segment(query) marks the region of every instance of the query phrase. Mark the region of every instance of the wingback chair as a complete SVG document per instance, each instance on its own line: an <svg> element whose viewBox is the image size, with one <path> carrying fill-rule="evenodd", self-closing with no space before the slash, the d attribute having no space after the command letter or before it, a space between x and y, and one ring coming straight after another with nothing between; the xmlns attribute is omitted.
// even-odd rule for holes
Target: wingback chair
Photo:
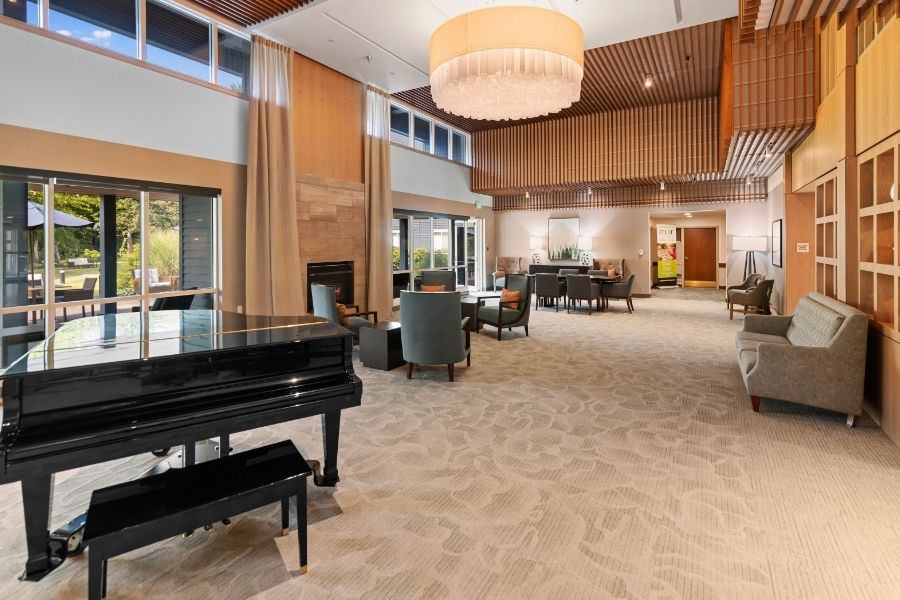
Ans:
<svg viewBox="0 0 900 600"><path fill-rule="evenodd" d="M588 314L592 314L591 303L597 301L597 310L600 310L601 295L600 284L592 282L590 276L586 274L566 274L567 300L567 312L570 312L570 308L574 305L575 300L588 300Z"/></svg>
<svg viewBox="0 0 900 600"><path fill-rule="evenodd" d="M543 299L545 307L548 299L554 298L556 311L558 312L559 308L560 300L565 294L565 283L561 282L556 274L550 273L539 273L535 275L535 295L538 303L537 308L539 308Z"/></svg>
<svg viewBox="0 0 900 600"><path fill-rule="evenodd" d="M731 290L736 290L745 291L753 288L759 284L760 282L764 280L764 275L755 273L748 276L741 284L729 286L726 289L726 305L730 307L730 303L728 296Z"/></svg>
<svg viewBox="0 0 900 600"><path fill-rule="evenodd" d="M421 285L444 285L445 287L444 291L451 292L456 291L456 274L454 271L444 270L440 270L436 271L423 271L421 275Z"/></svg>
<svg viewBox="0 0 900 600"><path fill-rule="evenodd" d="M496 259L496 267L493 273L493 289L506 287L506 274L519 274L523 273L521 265L522 257L502 257L498 256Z"/></svg>
<svg viewBox="0 0 900 600"><path fill-rule="evenodd" d="M770 279L761 281L757 286L747 290L732 290L728 292L729 312L729 318L733 320L734 304L743 306L745 315L749 308L764 315L771 315L770 304L770 300L774 284L774 280Z"/></svg>
<svg viewBox="0 0 900 600"><path fill-rule="evenodd" d="M403 357L407 362L407 379L411 379L416 364L447 364L449 381L454 381L454 370L455 364L465 359L468 367L471 363L471 357L469 339L468 317L461 319L461 296L454 292L423 292L401 291L400 300L401 340Z"/></svg>
<svg viewBox="0 0 900 600"><path fill-rule="evenodd" d="M519 291L520 299L515 307L509 302L501 302L494 306L485 306L478 309L478 323L486 323L497 327L497 339L501 340L502 329L506 327L511 331L512 327L524 327L527 337L529 333L528 326L531 308L531 277L521 274L509 274L507 278L505 289L512 291Z"/></svg>
<svg viewBox="0 0 900 600"><path fill-rule="evenodd" d="M359 329L363 327L371 327L377 320L377 311L359 312L346 315L349 319L349 323L344 325L341 321L341 316L338 310L334 286L311 284L311 290L313 305L313 314L328 320L333 324L345 327L353 333L354 343L359 341ZM362 316L364 316L373 316L372 322Z"/></svg>
<svg viewBox="0 0 900 600"><path fill-rule="evenodd" d="M635 273L631 273L626 281L603 284L601 290L605 309L609 307L608 299L625 299L629 314L633 313L634 308L632 296L635 277Z"/></svg>

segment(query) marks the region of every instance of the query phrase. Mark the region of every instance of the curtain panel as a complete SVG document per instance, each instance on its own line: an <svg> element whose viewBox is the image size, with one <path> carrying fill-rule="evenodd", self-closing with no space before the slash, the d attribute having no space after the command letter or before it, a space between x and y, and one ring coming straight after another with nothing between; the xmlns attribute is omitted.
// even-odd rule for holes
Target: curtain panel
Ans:
<svg viewBox="0 0 900 600"><path fill-rule="evenodd" d="M367 300L368 310L375 310L386 319L392 315L392 279L391 238L392 214L390 147L390 99L387 92L367 85L366 94L366 128L364 161L365 165L365 198L367 225Z"/></svg>
<svg viewBox="0 0 900 600"><path fill-rule="evenodd" d="M294 155L292 124L292 68L293 52L290 48L254 35L251 44L250 94L247 169L246 251L245 260L246 281L245 308L246 314L289 316L305 314L297 220Z"/></svg>

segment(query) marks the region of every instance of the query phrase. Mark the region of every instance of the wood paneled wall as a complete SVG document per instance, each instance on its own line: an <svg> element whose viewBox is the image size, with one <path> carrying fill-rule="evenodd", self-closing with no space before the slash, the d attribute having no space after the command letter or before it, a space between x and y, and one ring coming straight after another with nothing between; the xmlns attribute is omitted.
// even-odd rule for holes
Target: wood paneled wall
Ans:
<svg viewBox="0 0 900 600"><path fill-rule="evenodd" d="M784 29L756 31L753 41L745 42L735 39L733 46L734 112L733 122L735 131L756 131L774 128L794 128L813 124L815 116L815 65L814 61L815 31L811 26L796 22Z"/></svg>
<svg viewBox="0 0 900 600"><path fill-rule="evenodd" d="M635 184L651 184L670 176L717 171L717 99L710 98L581 116L478 132L473 134L474 156L472 186L474 191L496 195L598 182L621 182Z"/></svg>
<svg viewBox="0 0 900 600"><path fill-rule="evenodd" d="M364 117L364 94L362 84L302 55L295 54L293 66L293 110L296 171L300 173L342 181L362 183L364 179L363 163Z"/></svg>
<svg viewBox="0 0 900 600"><path fill-rule="evenodd" d="M857 65L856 90L857 111L856 116L856 152L861 153L900 129L900 18L896 17L889 21L882 32L876 37L859 58Z"/></svg>

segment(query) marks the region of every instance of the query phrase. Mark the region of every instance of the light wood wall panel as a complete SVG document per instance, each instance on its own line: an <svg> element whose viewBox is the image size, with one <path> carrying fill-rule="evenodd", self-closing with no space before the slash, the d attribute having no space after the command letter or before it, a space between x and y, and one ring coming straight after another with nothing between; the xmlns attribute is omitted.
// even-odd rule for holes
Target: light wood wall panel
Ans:
<svg viewBox="0 0 900 600"><path fill-rule="evenodd" d="M860 153L900 130L900 20L896 17L889 21L882 32L876 37L859 58L856 70L856 152Z"/></svg>
<svg viewBox="0 0 900 600"><path fill-rule="evenodd" d="M364 96L362 84L304 56L295 53L293 68L293 111L296 171L300 173L342 181L363 183Z"/></svg>
<svg viewBox="0 0 900 600"><path fill-rule="evenodd" d="M579 116L473 133L474 157L472 185L474 191L496 195L601 182L611 183L651 184L670 176L717 171L717 98L711 98Z"/></svg>

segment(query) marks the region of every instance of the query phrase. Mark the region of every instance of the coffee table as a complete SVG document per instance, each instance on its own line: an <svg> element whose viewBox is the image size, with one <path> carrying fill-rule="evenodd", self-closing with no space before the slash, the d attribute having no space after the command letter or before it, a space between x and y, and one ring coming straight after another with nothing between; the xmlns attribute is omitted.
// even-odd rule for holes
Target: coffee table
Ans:
<svg viewBox="0 0 900 600"><path fill-rule="evenodd" d="M360 327L359 335L360 360L364 366L382 370L391 370L407 363L403 358L401 335L401 324L393 321L381 321L370 327Z"/></svg>

